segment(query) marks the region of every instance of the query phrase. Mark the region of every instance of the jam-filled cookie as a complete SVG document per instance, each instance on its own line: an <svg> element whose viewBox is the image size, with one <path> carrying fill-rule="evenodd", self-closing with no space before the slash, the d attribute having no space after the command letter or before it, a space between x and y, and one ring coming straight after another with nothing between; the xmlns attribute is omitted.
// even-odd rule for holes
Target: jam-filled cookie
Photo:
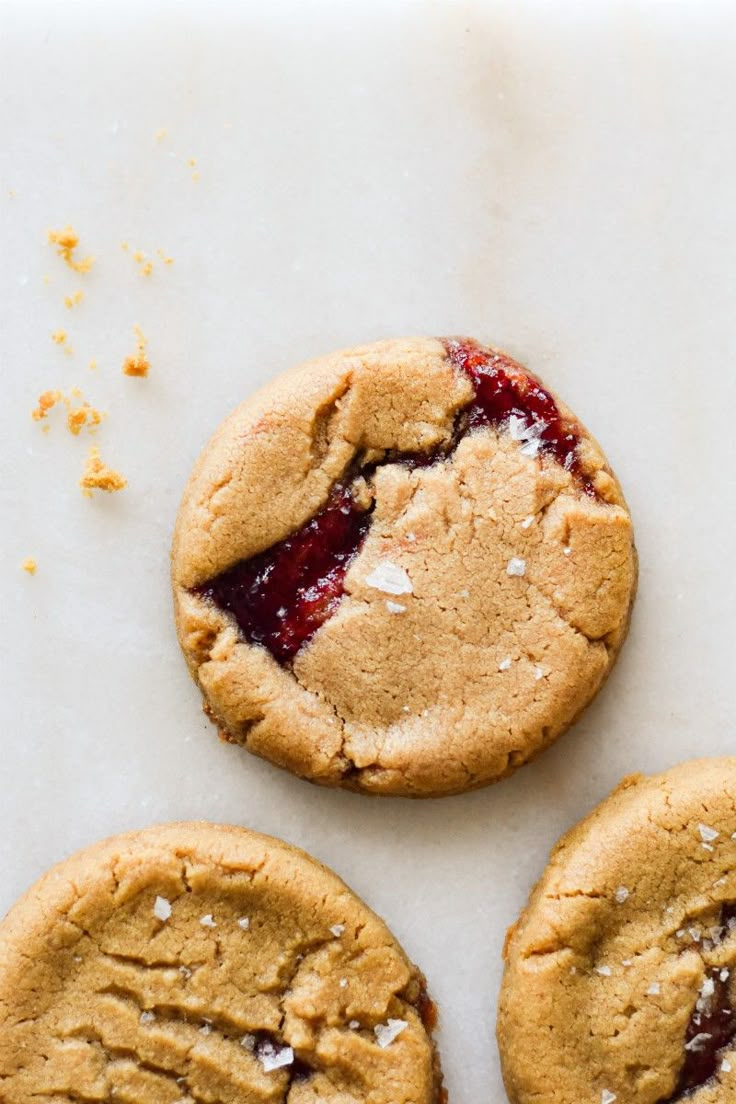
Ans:
<svg viewBox="0 0 736 1104"><path fill-rule="evenodd" d="M652 778L631 777L557 844L549 865L507 942L505 976L500 1000L498 1036L505 1082L511 1104L719 1104L736 1102L736 758L693 761Z"/></svg>
<svg viewBox="0 0 736 1104"><path fill-rule="evenodd" d="M238 828L193 822L154 828L101 842L53 868L15 906L0 925L0 1099L6 1104L120 1103L125 1104L351 1104L440 1104L444 1100L438 1059L431 1035L436 1013L423 981L383 923L334 874L293 846Z"/></svg>
<svg viewBox="0 0 736 1104"><path fill-rule="evenodd" d="M621 491L596 443L568 409L527 370L503 354L469 340L406 339L380 342L311 361L272 381L235 410L206 446L191 477L178 515L173 550L173 578L178 635L192 674L201 688L208 712L226 737L310 780L370 792L425 796L457 792L493 782L528 760L563 732L598 691L626 636L637 572L631 522Z"/></svg>

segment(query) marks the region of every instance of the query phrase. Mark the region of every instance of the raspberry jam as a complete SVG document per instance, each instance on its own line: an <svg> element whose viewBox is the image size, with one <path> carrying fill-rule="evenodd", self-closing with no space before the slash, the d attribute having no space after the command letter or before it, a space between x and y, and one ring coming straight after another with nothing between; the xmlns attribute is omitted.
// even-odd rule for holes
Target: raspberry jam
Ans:
<svg viewBox="0 0 736 1104"><path fill-rule="evenodd" d="M471 339L445 339L444 344L451 362L466 374L473 384L475 396L465 413L469 429L486 426L498 427L508 422L515 436L523 442L520 449L530 455L547 453L574 476L586 494L596 498L596 491L590 478L583 469L579 456L580 434L576 423L563 417L554 399L531 374L505 355L486 349Z"/></svg>
<svg viewBox="0 0 736 1104"><path fill-rule="evenodd" d="M344 578L350 563L359 550L369 527L370 511L358 507L347 486L337 484L324 508L294 534L254 557L240 562L199 588L196 592L212 600L219 608L233 614L243 634L249 642L264 645L281 664L289 661L336 609L342 597Z"/></svg>
<svg viewBox="0 0 736 1104"><path fill-rule="evenodd" d="M662 1104L672 1104L708 1081L716 1074L720 1058L720 1051L731 1042L736 1034L736 1012L731 1005L728 979L721 980L719 967L707 969L705 979L713 983L713 993L706 999L699 1000L687 1026L685 1040L685 1057L674 1094Z"/></svg>
<svg viewBox="0 0 736 1104"><path fill-rule="evenodd" d="M335 611L343 596L345 576L351 562L360 549L369 527L372 508L361 507L350 492L351 479L359 474L368 480L379 464L357 464L349 478L334 486L326 505L298 531L256 556L240 562L195 590L234 616L246 641L266 647L278 662L287 664ZM576 424L562 417L552 396L529 374L509 358L486 349L470 339L444 339L444 345L451 364L469 378L475 391L472 401L457 415L449 440L433 450L422 453L387 453L380 463L397 463L416 469L447 460L465 435L479 428L507 426L526 455L549 454L574 476L586 494L596 496L593 484L581 466L578 451L580 439Z"/></svg>

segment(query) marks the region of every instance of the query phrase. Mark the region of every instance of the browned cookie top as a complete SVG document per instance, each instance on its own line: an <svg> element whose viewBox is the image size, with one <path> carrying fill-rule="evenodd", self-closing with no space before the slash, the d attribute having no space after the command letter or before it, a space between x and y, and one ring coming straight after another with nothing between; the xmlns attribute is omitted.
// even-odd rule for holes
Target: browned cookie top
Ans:
<svg viewBox="0 0 736 1104"><path fill-rule="evenodd" d="M511 1104L699 1104L725 1104L736 1099L736 758L692 761L656 777L628 779L590 815L560 841L543 876L507 942L506 970L500 1002L498 1035L505 1081Z"/></svg>
<svg viewBox="0 0 736 1104"><path fill-rule="evenodd" d="M438 1060L430 1034L435 1014L421 978L382 922L333 874L302 852L276 840L237 828L190 822L155 828L103 841L52 869L18 902L0 926L0 1099L5 1104L323 1104L439 1104L442 1094Z"/></svg>
<svg viewBox="0 0 736 1104"><path fill-rule="evenodd" d="M174 539L173 576L179 639L211 713L225 734L254 752L315 781L373 792L428 795L454 792L493 782L532 756L562 732L597 691L623 642L637 574L630 519L619 488L596 444L566 407L512 359L466 340L408 339L382 342L312 361L278 378L240 406L222 425L203 452L184 495Z"/></svg>

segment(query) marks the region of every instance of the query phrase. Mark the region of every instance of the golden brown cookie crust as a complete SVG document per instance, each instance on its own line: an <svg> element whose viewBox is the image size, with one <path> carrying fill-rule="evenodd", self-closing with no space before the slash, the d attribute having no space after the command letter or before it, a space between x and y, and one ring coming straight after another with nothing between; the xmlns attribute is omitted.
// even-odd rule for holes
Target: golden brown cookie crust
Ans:
<svg viewBox="0 0 736 1104"><path fill-rule="evenodd" d="M736 775L736 757L689 762L652 778L631 777L556 845L548 866L506 943L506 967L499 1006L498 1037L506 1086L511 1104L660 1104L689 1099L695 1104L721 1104L736 1101L736 1042L718 1050L714 1074L702 1087L684 1088L685 1061L701 1060L713 1036L712 1018L727 1034L736 1024L714 1001L725 1001L732 1010L736 963Z"/></svg>
<svg viewBox="0 0 736 1104"><path fill-rule="evenodd" d="M51 869L14 907L0 926L0 1099L6 1104L114 1101L124 1104L314 1104L438 1104L442 1095L439 1063L429 1031L432 1015L423 980L384 925L335 875L304 853L277 840L238 828L183 822L105 840Z"/></svg>
<svg viewBox="0 0 736 1104"><path fill-rule="evenodd" d="M525 456L518 440L490 427L464 437L449 460L413 470L396 462L380 466L371 482L376 504L365 543L350 566L340 607L287 667L241 636L233 619L192 589L295 532L324 505L331 489L359 457L433 449L450 436L456 415L473 397L470 382L452 365L442 341L418 338L380 342L311 361L276 379L236 409L206 446L189 481L177 521L173 549L173 581L178 635L192 674L203 692L209 713L226 735L251 751L316 782L372 792L425 796L458 792L491 783L531 758L560 735L599 690L625 638L635 588L636 568L631 522L621 491L596 443L579 424L581 458L599 497L586 495L569 471L545 456ZM388 562L407 572L413 592L397 598L368 584L377 566ZM508 573L512 560L525 563L524 577Z"/></svg>

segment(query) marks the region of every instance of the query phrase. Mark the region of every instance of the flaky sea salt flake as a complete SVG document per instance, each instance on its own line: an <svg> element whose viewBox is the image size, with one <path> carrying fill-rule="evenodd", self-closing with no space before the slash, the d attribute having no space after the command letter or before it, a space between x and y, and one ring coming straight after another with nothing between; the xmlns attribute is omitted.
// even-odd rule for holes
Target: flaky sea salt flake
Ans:
<svg viewBox="0 0 736 1104"><path fill-rule="evenodd" d="M505 671L511 669L512 661L511 657L507 657L499 662L498 667L498 671Z"/></svg>
<svg viewBox="0 0 736 1104"><path fill-rule="evenodd" d="M340 938L344 934L345 930L345 925L340 923L330 926L330 931L335 938Z"/></svg>
<svg viewBox="0 0 736 1104"><path fill-rule="evenodd" d="M388 560L380 562L366 578L365 581L368 586L388 594L397 595L413 593L413 586L407 573L398 565Z"/></svg>
<svg viewBox="0 0 736 1104"><path fill-rule="evenodd" d="M602 976L611 976L612 972L611 967L606 965L602 965L604 966L595 967L595 972Z"/></svg>
<svg viewBox="0 0 736 1104"><path fill-rule="evenodd" d="M507 575L512 576L524 576L526 571L526 560L518 557L512 557L509 561L507 567Z"/></svg>
<svg viewBox="0 0 736 1104"><path fill-rule="evenodd" d="M140 1015L139 1022L144 1025L149 1024L155 1022L155 1014L151 1011L143 1011Z"/></svg>
<svg viewBox="0 0 736 1104"><path fill-rule="evenodd" d="M214 928L217 926L212 914L205 914L200 918L200 922L201 926L208 928Z"/></svg>
<svg viewBox="0 0 736 1104"><path fill-rule="evenodd" d="M658 982L654 982L647 988L647 995L655 996L660 994L661 990L660 984Z"/></svg>
<svg viewBox="0 0 736 1104"><path fill-rule="evenodd" d="M387 1048L404 1030L408 1025L407 1021L389 1018L386 1024L379 1024L374 1027L374 1032L379 1048Z"/></svg>
<svg viewBox="0 0 736 1104"><path fill-rule="evenodd" d="M617 1098L616 1095L607 1089L603 1089L601 1093L601 1104L614 1104Z"/></svg>
<svg viewBox="0 0 736 1104"><path fill-rule="evenodd" d="M727 1072L725 1073L731 1072L732 1068L731 1062L727 1059L725 1057L722 1061L720 1068L722 1072Z"/></svg>
<svg viewBox="0 0 736 1104"><path fill-rule="evenodd" d="M693 1051L698 1052L704 1050L706 1044L712 1037L711 1033L703 1032L697 1034L685 1044L684 1049L687 1051Z"/></svg>
<svg viewBox="0 0 736 1104"><path fill-rule="evenodd" d="M705 842L710 843L717 839L720 834L719 832L713 828L702 823L698 824L698 829L701 839Z"/></svg>
<svg viewBox="0 0 736 1104"><path fill-rule="evenodd" d="M259 1049L258 1057L265 1073L293 1064L294 1060L294 1050L289 1046L282 1046L269 1042L264 1042Z"/></svg>
<svg viewBox="0 0 736 1104"><path fill-rule="evenodd" d="M405 605L389 600L387 600L385 604L387 609L389 613L394 614L400 614L406 611L407 607Z"/></svg>
<svg viewBox="0 0 736 1104"><path fill-rule="evenodd" d="M520 525L522 529L527 529L534 523L535 517L534 515L529 515L521 521Z"/></svg>
<svg viewBox="0 0 736 1104"><path fill-rule="evenodd" d="M630 894L628 888L622 885L616 889L614 896L617 903L622 904L627 900Z"/></svg>
<svg viewBox="0 0 736 1104"><path fill-rule="evenodd" d="M166 922L170 917L172 913L172 907L170 901L166 898L161 896L157 896L153 908L153 912L155 917L162 922Z"/></svg>

